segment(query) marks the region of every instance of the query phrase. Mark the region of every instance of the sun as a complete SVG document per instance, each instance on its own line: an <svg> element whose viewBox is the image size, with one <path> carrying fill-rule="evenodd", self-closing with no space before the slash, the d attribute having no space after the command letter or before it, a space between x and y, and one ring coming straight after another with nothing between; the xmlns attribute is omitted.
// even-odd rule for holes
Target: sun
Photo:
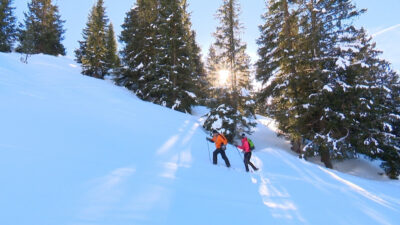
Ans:
<svg viewBox="0 0 400 225"><path fill-rule="evenodd" d="M226 84L228 79L229 75L230 72L227 70L219 70L219 84L222 85Z"/></svg>

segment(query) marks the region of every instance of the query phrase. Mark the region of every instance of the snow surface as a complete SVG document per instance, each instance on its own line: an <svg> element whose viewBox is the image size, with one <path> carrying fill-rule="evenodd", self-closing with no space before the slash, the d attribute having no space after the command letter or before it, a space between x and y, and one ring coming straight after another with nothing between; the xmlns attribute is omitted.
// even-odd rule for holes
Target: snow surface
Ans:
<svg viewBox="0 0 400 225"><path fill-rule="evenodd" d="M80 68L70 59L63 57L58 58L40 55L31 57L28 65L20 63L18 54L0 54L0 180L0 225L110 225L155 224L187 225L300 224L364 224L400 224L400 181L380 181L362 178L323 168L315 164L301 160L289 152L290 144L276 136L272 122L259 116L259 124L251 137L256 147L252 160L262 171L255 173L245 173L241 156L233 146L229 146L226 152L233 169L226 168L220 157L218 166L211 165L209 153L215 148L205 140L206 134L200 126L200 116L208 111L203 107L194 108L195 116L181 113L140 100L127 90L109 82L80 75Z"/></svg>

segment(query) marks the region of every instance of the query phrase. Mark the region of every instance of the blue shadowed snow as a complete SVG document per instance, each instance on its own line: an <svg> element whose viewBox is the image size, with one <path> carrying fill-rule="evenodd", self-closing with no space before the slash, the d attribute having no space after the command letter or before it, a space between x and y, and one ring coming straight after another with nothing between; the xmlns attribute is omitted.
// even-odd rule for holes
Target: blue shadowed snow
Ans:
<svg viewBox="0 0 400 225"><path fill-rule="evenodd" d="M130 92L109 82L80 75L80 68L69 58L38 55L31 57L28 65L20 63L18 54L0 54L0 188L0 224L9 225L121 225L144 224L198 225L245 224L259 225L268 224L364 224L398 224L400 220L400 183L396 181L380 181L361 178L327 169L299 159L288 152L289 143L277 137L266 118L260 117L256 131L251 137L257 148L251 160L262 170L257 173L245 173L242 158L233 146L228 146L227 154L233 168L228 170L220 157L218 166L211 165L208 154L214 150L213 144L205 142L206 133L202 130L200 116L208 112L203 106L195 108L195 117L139 100Z"/></svg>

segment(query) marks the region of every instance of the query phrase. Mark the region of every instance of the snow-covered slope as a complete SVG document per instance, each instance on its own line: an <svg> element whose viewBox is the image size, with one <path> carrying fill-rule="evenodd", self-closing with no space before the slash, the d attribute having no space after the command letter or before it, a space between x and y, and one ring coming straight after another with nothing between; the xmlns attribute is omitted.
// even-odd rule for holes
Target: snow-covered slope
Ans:
<svg viewBox="0 0 400 225"><path fill-rule="evenodd" d="M396 181L374 181L336 172L298 159L286 151L290 145L277 137L273 130L263 125L262 117L253 138L257 148L252 161L262 170L257 173L245 173L241 155L230 145L226 152L233 168L228 170L219 157L220 166L211 166L209 153L215 148L204 140L206 136L201 127L199 117L180 113L137 99L131 92L107 82L80 75L80 70L71 59L45 56L33 56L27 65L20 62L19 55L0 53L0 225L119 225L146 224L194 225L260 224L400 224L400 183Z"/></svg>

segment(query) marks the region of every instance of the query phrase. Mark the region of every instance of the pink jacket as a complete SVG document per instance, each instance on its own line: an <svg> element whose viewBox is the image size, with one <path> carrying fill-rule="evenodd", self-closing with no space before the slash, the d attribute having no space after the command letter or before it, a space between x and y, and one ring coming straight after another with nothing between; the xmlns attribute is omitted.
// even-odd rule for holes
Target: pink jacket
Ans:
<svg viewBox="0 0 400 225"><path fill-rule="evenodd" d="M245 137L241 139L242 145L243 146L236 146L239 148L243 150L245 151L243 152L250 152L250 147L246 137Z"/></svg>

